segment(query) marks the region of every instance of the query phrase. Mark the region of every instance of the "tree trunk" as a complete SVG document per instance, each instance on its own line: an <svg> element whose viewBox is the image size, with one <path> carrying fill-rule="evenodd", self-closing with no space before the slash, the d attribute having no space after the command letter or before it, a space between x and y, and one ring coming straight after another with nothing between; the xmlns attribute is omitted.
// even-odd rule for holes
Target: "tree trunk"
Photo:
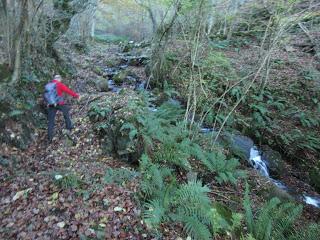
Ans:
<svg viewBox="0 0 320 240"><path fill-rule="evenodd" d="M135 0L137 4L144 8L148 13L149 16L152 23L153 34L154 33L156 33L157 29L157 22L154 14L150 5L150 1L148 4L146 4L139 0Z"/></svg>
<svg viewBox="0 0 320 240"><path fill-rule="evenodd" d="M20 19L19 24L15 38L14 46L15 50L14 65L14 69L12 77L10 84L12 85L16 83L19 79L21 71L21 50L22 40L26 24L28 20L28 0L22 0L21 7Z"/></svg>

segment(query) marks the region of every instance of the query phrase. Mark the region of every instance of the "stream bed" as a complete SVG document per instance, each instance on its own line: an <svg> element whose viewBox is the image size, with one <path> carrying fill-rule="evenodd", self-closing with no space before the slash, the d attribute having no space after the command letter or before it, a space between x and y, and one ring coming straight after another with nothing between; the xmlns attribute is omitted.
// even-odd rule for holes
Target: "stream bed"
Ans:
<svg viewBox="0 0 320 240"><path fill-rule="evenodd" d="M236 149L241 152L242 152L245 157L249 163L251 167L257 170L260 175L265 177L267 182L269 180L276 186L280 189L286 192L291 196L298 201L301 201L309 205L311 205L317 208L320 208L320 196L315 196L304 193L300 193L295 189L289 187L281 181L272 177L269 170L269 164L270 162L262 150L261 150L254 144L253 140L246 136L236 135L228 133L224 133L229 140L227 141L231 148ZM210 128L201 128L200 132L204 134L214 134L217 132Z"/></svg>
<svg viewBox="0 0 320 240"><path fill-rule="evenodd" d="M320 196L314 196L304 193L298 193L297 189L293 189L288 187L284 183L279 180L272 177L270 173L268 165L269 165L268 161L261 150L259 150L251 139L245 136L229 134L231 133L227 133L227 134L231 145L244 153L244 155L251 166L258 171L260 175L265 176L266 180L270 180L275 186L291 195L295 199L298 201L301 201L309 205L311 205L317 208L320 208ZM127 68L129 65L123 65L117 68L107 68L108 75L109 79L108 80L109 90L113 92L119 93L124 86L117 86L113 80L113 76L122 70ZM145 82L142 82L129 75L131 84L134 83L134 90L141 90L145 88ZM204 134L214 134L215 130L211 128L201 128L200 132ZM157 111L157 108L154 106L150 106L150 111Z"/></svg>

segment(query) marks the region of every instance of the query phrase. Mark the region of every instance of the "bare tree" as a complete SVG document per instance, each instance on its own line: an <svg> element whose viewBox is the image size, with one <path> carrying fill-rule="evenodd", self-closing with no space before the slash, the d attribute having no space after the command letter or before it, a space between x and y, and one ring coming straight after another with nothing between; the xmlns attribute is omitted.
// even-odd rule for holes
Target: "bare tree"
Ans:
<svg viewBox="0 0 320 240"><path fill-rule="evenodd" d="M21 0L21 8L19 20L19 24L15 34L14 47L15 51L14 60L14 69L12 77L10 84L13 84L17 82L20 76L21 70L21 47L23 39L23 37L28 20L28 0Z"/></svg>
<svg viewBox="0 0 320 240"><path fill-rule="evenodd" d="M147 11L149 16L152 23L153 34L154 33L155 33L157 29L157 21L155 16L155 12L154 14L152 7L152 4L150 0L135 0L135 2L141 6Z"/></svg>

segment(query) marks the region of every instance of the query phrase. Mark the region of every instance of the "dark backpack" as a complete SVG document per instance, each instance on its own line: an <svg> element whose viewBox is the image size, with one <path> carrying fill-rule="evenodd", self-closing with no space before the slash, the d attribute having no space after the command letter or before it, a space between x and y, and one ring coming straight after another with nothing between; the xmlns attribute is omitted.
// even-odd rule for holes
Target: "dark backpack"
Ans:
<svg viewBox="0 0 320 240"><path fill-rule="evenodd" d="M57 93L57 87L56 83L50 82L45 85L45 88L44 99L48 106L49 105L57 105L60 100L60 99Z"/></svg>

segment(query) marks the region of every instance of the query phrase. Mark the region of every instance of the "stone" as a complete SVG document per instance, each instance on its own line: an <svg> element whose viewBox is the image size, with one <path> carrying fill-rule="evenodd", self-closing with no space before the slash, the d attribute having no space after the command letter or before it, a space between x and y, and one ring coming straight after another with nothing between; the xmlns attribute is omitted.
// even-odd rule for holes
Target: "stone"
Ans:
<svg viewBox="0 0 320 240"><path fill-rule="evenodd" d="M218 142L224 146L228 147L231 153L239 157L243 160L248 161L250 157L250 151L254 144L253 140L248 137L238 134L228 133L224 133L219 137Z"/></svg>
<svg viewBox="0 0 320 240"><path fill-rule="evenodd" d="M103 78L98 78L97 80L96 78L95 84L97 89L102 92L108 92L110 89L109 85L108 80L107 80Z"/></svg>
<svg viewBox="0 0 320 240"><path fill-rule="evenodd" d="M62 221L62 222L57 223L57 226L60 228L64 228L65 224L66 223Z"/></svg>
<svg viewBox="0 0 320 240"><path fill-rule="evenodd" d="M113 79L114 83L119 86L123 84L128 75L128 71L126 70L122 70L124 71L121 71L114 76Z"/></svg>
<svg viewBox="0 0 320 240"><path fill-rule="evenodd" d="M269 146L263 146L261 147L262 153L262 160L264 160L267 164L267 166L272 177L280 177L283 173L285 170L285 166L280 153L271 149Z"/></svg>

